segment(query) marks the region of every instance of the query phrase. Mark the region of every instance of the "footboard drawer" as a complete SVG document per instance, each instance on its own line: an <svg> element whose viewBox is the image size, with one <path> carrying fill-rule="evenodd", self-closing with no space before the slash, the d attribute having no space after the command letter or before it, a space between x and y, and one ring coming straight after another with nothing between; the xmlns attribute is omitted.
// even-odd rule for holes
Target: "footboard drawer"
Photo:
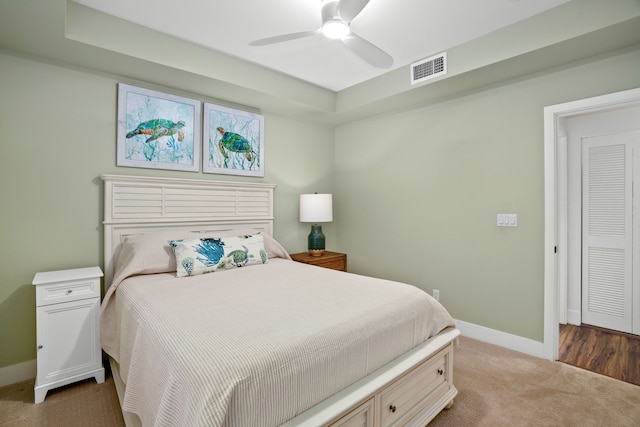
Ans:
<svg viewBox="0 0 640 427"><path fill-rule="evenodd" d="M453 383L453 342L460 333L456 328L449 328L395 360L285 423L281 427L357 427L424 427L443 409L451 406L458 392Z"/></svg>
<svg viewBox="0 0 640 427"><path fill-rule="evenodd" d="M346 415L334 423L333 423L328 427L374 427L373 416L373 399L371 399L350 412Z"/></svg>
<svg viewBox="0 0 640 427"><path fill-rule="evenodd" d="M379 403L376 407L379 413L380 426L385 427L403 425L405 421L415 418L417 414L436 399L448 391L450 382L449 377L451 346L449 345L443 349L428 362L415 368L386 388L379 396Z"/></svg>

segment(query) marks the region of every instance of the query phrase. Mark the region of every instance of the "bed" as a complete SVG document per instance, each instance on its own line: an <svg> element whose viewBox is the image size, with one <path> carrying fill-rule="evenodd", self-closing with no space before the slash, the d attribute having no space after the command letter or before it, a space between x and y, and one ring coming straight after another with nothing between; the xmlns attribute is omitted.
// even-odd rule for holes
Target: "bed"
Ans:
<svg viewBox="0 0 640 427"><path fill-rule="evenodd" d="M424 426L444 408L451 405L458 392L453 384L453 343L459 334L449 313L438 302L414 286L294 262L273 235L273 184L104 175L105 296L101 309L101 343L109 358L126 425L277 426ZM215 266L202 260L216 257Z"/></svg>

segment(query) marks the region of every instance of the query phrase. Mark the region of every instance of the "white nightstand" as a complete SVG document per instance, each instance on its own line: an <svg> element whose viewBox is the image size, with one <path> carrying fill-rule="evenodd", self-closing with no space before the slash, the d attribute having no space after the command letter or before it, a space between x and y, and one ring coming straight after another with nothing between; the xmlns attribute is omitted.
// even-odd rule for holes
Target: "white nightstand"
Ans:
<svg viewBox="0 0 640 427"><path fill-rule="evenodd" d="M94 376L98 383L104 382L105 374L102 364L102 356L99 336L100 278L104 275L99 267L84 268L37 273L31 283L36 286L37 354L37 376L34 389L36 403L42 402L49 390Z"/></svg>

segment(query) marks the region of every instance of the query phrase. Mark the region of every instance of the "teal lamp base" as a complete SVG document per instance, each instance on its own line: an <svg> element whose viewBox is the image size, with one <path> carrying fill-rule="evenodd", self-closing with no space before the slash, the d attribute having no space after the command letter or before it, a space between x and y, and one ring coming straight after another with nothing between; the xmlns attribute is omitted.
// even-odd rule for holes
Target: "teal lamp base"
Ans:
<svg viewBox="0 0 640 427"><path fill-rule="evenodd" d="M322 227L317 224L311 225L311 231L308 237L308 251L311 256L320 256L324 253L325 249L325 236L322 231Z"/></svg>

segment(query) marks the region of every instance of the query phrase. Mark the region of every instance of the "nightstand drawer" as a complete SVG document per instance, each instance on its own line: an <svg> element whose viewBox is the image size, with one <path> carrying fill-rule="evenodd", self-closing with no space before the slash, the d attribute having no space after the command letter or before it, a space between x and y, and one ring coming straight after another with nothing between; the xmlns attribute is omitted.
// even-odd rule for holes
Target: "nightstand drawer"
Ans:
<svg viewBox="0 0 640 427"><path fill-rule="evenodd" d="M346 259L343 257L340 258L323 260L319 260L312 264L320 267L333 269L342 271L346 271Z"/></svg>
<svg viewBox="0 0 640 427"><path fill-rule="evenodd" d="M38 286L36 288L36 306L39 306L79 300L100 297L100 279L94 279L78 280Z"/></svg>
<svg viewBox="0 0 640 427"><path fill-rule="evenodd" d="M326 251L320 256L312 256L307 252L292 254L289 256L295 261L311 265L347 272L347 255L343 253L332 252L330 251Z"/></svg>
<svg viewBox="0 0 640 427"><path fill-rule="evenodd" d="M40 306L80 300L91 298L100 298L101 292L100 278L104 275L99 267L89 267L85 268L44 272L37 273L34 278L33 283L36 287L36 306Z"/></svg>

